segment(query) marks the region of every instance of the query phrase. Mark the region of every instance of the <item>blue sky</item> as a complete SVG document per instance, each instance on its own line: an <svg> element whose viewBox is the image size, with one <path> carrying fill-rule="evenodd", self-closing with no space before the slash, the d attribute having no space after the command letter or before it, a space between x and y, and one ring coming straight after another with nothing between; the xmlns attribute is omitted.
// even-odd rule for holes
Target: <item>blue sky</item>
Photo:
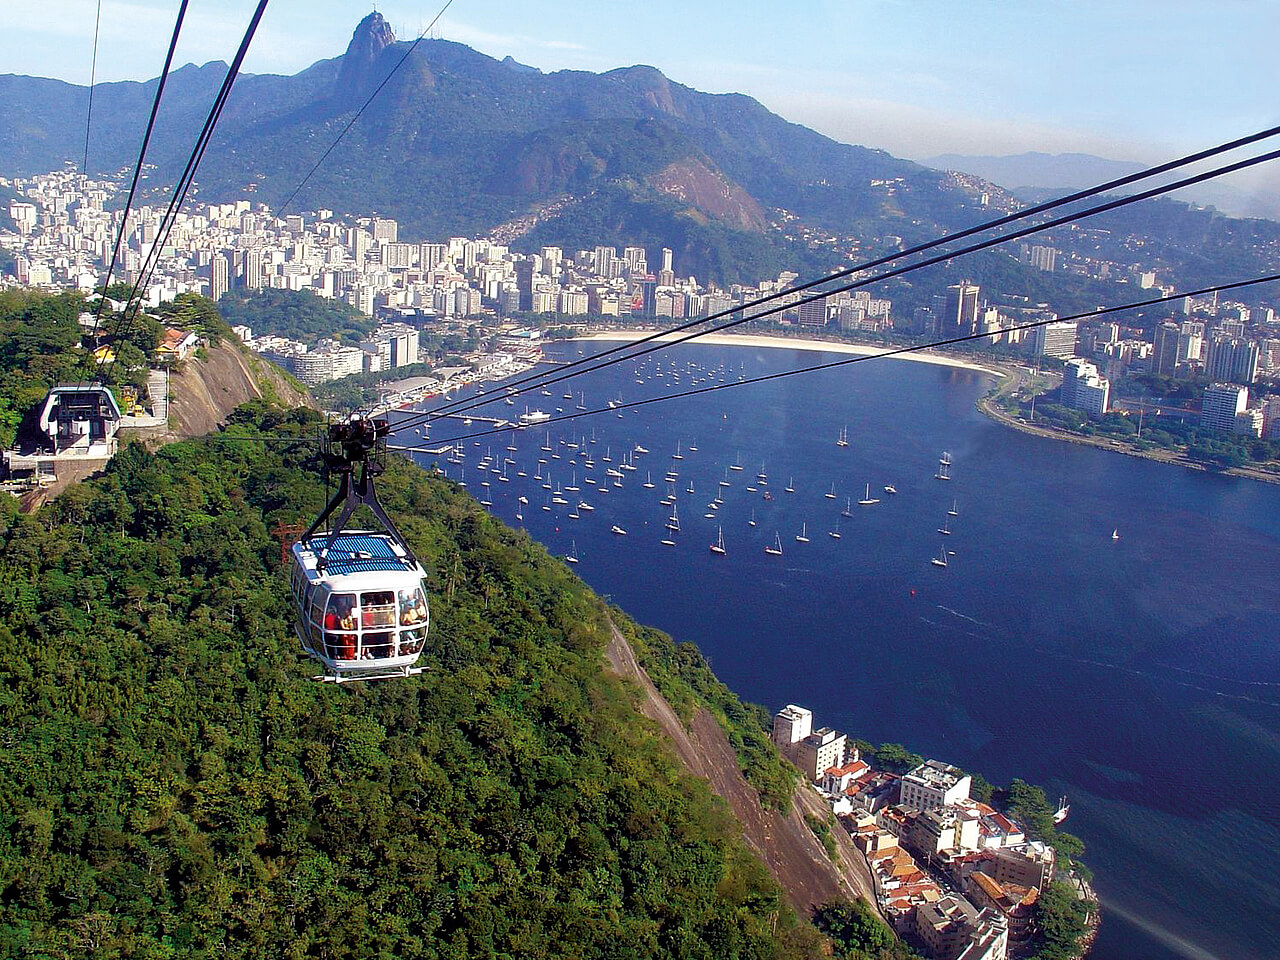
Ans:
<svg viewBox="0 0 1280 960"><path fill-rule="evenodd" d="M1155 160L1280 122L1280 69L1273 45L1280 32L1280 5L1269 0L1056 0L810 0L790 5L743 0L619 2L455 0L432 35L458 40L496 57L508 55L547 71L566 68L598 71L635 63L653 64L673 79L705 91L747 93L782 115L841 140L875 146L913 159L940 153L1089 152L1120 159ZM4 0L0 24L0 72L48 76L87 84L96 0ZM245 69L288 74L344 50L354 26L373 6L337 0L272 0ZM143 79L157 75L178 0L103 0L98 79ZM180 62L229 59L253 5L251 0L191 0ZM401 38L415 36L436 15L444 1L387 0L377 4Z"/></svg>

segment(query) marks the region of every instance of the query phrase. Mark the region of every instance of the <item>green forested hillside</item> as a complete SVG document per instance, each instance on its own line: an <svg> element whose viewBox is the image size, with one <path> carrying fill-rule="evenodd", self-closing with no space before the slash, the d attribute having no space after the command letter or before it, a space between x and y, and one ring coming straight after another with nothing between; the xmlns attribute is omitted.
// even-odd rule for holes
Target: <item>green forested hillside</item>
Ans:
<svg viewBox="0 0 1280 960"><path fill-rule="evenodd" d="M383 495L431 573L433 620L425 674L409 680L339 686L315 684L290 632L286 582L269 524L307 516L322 504L309 444L279 438L314 434L313 414L243 411L223 436L172 445L153 455L130 446L99 479L75 487L33 517L0 516L0 724L0 955L12 957L800 957L817 955L812 928L795 921L766 870L735 840L732 819L703 783L680 774L632 706L629 691L600 668L606 612L581 583L529 539L494 522L457 489L404 463L391 464Z"/></svg>

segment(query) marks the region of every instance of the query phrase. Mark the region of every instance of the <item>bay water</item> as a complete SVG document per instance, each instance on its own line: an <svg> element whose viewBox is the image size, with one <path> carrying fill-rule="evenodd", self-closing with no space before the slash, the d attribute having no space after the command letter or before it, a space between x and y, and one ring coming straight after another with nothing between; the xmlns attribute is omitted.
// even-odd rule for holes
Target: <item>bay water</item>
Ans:
<svg viewBox="0 0 1280 960"><path fill-rule="evenodd" d="M1067 829L1083 838L1105 916L1093 956L1106 960L1157 958L1260 960L1280 956L1280 883L1271 867L1280 842L1280 487L1198 472L1012 431L981 416L973 405L991 383L989 374L904 360L871 360L836 369L462 441L463 464L427 455L507 523L525 528L555 554L577 554L576 574L638 619L698 645L721 679L742 697L776 710L790 702L812 708L818 723L876 743L892 741L1003 783L1017 776L1070 799ZM554 417L806 366L841 357L793 349L683 345L520 396L505 406L498 391L481 413L506 418L536 407ZM484 430L483 422L439 421L431 428L432 443ZM507 464L508 483L476 466L486 450ZM569 343L546 351L569 361L605 346ZM668 531L667 494L674 494L680 531ZM936 480L943 451L950 452L950 480ZM558 484L567 503L544 510ZM630 455L637 470L608 477ZM722 535L725 554L708 549Z"/></svg>

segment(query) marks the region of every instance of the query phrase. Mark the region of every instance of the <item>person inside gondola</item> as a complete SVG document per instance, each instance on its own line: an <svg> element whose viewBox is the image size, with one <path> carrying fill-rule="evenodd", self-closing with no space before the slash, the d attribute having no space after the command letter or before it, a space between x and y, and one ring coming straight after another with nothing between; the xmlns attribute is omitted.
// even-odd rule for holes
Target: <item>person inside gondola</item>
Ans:
<svg viewBox="0 0 1280 960"><path fill-rule="evenodd" d="M419 590L399 591L400 619L400 625L413 625L423 622L426 618L426 608Z"/></svg>
<svg viewBox="0 0 1280 960"><path fill-rule="evenodd" d="M331 597L325 620L326 631L352 631L356 630L355 609L355 596L350 594L337 594ZM327 635L335 659L356 659L356 637L354 633L338 633L332 632Z"/></svg>

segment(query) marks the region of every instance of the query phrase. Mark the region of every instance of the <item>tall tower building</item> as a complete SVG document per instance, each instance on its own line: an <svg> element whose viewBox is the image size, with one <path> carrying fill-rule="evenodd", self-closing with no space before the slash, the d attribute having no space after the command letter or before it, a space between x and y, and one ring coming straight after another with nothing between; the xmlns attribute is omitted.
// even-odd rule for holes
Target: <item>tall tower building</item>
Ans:
<svg viewBox="0 0 1280 960"><path fill-rule="evenodd" d="M943 336L962 336L977 332L978 312L980 288L975 284L966 281L948 287L943 315L940 319L939 334Z"/></svg>
<svg viewBox="0 0 1280 960"><path fill-rule="evenodd" d="M226 257L219 253L214 256L210 263L210 299L216 302L227 292L229 281L229 263Z"/></svg>
<svg viewBox="0 0 1280 960"><path fill-rule="evenodd" d="M263 286L261 259L261 251L254 249L244 251L242 280L244 288L254 290L259 289Z"/></svg>
<svg viewBox="0 0 1280 960"><path fill-rule="evenodd" d="M1149 367L1151 373L1163 376L1173 376L1177 365L1179 340L1181 332L1179 325L1173 322L1166 321L1158 325L1155 331L1153 346Z"/></svg>
<svg viewBox="0 0 1280 960"><path fill-rule="evenodd" d="M673 271L673 251L669 248L663 247L661 250L661 269L664 271Z"/></svg>

